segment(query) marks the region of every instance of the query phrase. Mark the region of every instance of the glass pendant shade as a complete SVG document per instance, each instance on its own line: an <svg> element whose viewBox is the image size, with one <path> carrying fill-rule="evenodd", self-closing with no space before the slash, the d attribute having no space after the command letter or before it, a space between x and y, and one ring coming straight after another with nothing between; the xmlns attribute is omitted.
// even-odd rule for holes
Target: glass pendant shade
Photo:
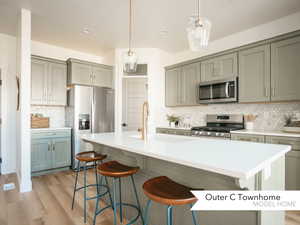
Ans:
<svg viewBox="0 0 300 225"><path fill-rule="evenodd" d="M123 61L124 69L123 67L124 72L136 72L137 68L137 58L138 60L136 53L130 50L126 52L125 53L123 57Z"/></svg>
<svg viewBox="0 0 300 225"><path fill-rule="evenodd" d="M196 16L192 16L189 20L187 30L188 39L190 48L193 51L198 51L208 46L208 44L210 36L211 26L211 22L206 18L204 18Z"/></svg>

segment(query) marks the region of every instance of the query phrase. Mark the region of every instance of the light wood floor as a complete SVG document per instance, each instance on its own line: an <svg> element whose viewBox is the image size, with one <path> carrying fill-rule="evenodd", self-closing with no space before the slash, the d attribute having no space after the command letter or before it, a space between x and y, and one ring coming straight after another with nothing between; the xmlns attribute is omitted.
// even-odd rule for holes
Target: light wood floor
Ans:
<svg viewBox="0 0 300 225"><path fill-rule="evenodd" d="M71 210L71 204L74 181L74 173L70 171L53 174L32 178L33 186L33 191L28 193L19 193L17 189L3 192L2 184L13 182L17 184L17 179L15 174L0 176L0 184L1 188L0 193L0 225L84 225L83 218L83 204L82 200L83 196L82 192L78 192L74 210ZM105 213L97 217L97 225L112 225L112 221L113 215L111 210L107 210ZM300 211L296 212L287 212L286 217L286 225L300 225ZM88 206L88 219L87 224L92 224L92 221L94 209L94 201L89 201ZM94 182L94 175L90 170L88 180L90 182ZM91 190L88 195L93 195L96 190ZM82 177L79 175L79 181L82 181Z"/></svg>

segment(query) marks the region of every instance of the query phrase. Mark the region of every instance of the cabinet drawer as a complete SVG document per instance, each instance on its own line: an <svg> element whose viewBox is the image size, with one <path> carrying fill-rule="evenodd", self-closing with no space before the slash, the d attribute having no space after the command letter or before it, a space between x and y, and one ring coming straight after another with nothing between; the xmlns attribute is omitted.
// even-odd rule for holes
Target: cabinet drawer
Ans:
<svg viewBox="0 0 300 225"><path fill-rule="evenodd" d="M50 138L66 137L70 137L71 135L71 130L66 130L62 131L43 131L39 132L37 131L33 131L31 135L32 139Z"/></svg>
<svg viewBox="0 0 300 225"><path fill-rule="evenodd" d="M267 143L278 144L287 145L291 145L293 150L298 151L300 151L300 138L283 137L268 136L266 137L266 141Z"/></svg>
<svg viewBox="0 0 300 225"><path fill-rule="evenodd" d="M255 142L264 143L265 141L265 136L259 135L252 135L236 134L231 134L231 140L245 141L250 142Z"/></svg>

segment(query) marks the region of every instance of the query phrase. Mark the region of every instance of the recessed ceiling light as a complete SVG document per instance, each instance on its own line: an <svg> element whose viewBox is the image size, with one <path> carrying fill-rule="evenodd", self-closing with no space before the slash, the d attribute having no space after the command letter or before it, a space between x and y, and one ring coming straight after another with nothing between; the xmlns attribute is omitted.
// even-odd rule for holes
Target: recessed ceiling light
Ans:
<svg viewBox="0 0 300 225"><path fill-rule="evenodd" d="M84 28L82 32L84 34L89 34L90 32L91 31L87 28Z"/></svg>
<svg viewBox="0 0 300 225"><path fill-rule="evenodd" d="M167 30L164 30L160 31L160 36L164 38L166 38L168 35L168 31Z"/></svg>

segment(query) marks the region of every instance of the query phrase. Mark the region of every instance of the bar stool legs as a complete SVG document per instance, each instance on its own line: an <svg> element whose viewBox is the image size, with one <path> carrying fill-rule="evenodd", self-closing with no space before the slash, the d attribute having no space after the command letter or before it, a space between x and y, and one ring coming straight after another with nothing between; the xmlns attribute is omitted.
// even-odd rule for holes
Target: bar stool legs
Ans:
<svg viewBox="0 0 300 225"><path fill-rule="evenodd" d="M77 166L76 173L75 182L73 195L72 204L72 211L74 209L74 205L76 190L77 188L78 176L80 168L80 161L78 161Z"/></svg>
<svg viewBox="0 0 300 225"><path fill-rule="evenodd" d="M149 199L147 202L144 212L144 221L143 225L148 225L149 217L149 211L152 204L152 200ZM171 205L167 206L167 225L173 225L173 206L169 206ZM199 225L196 218L195 211L191 211L193 223L195 225ZM194 207L193 206L191 203L190 208Z"/></svg>
<svg viewBox="0 0 300 225"><path fill-rule="evenodd" d="M132 184L134 191L136 200L140 215L141 215L142 224L144 224L144 220L143 215L141 208L141 207L138 196L136 187L135 182L133 176L134 175L129 176L131 177Z"/></svg>

